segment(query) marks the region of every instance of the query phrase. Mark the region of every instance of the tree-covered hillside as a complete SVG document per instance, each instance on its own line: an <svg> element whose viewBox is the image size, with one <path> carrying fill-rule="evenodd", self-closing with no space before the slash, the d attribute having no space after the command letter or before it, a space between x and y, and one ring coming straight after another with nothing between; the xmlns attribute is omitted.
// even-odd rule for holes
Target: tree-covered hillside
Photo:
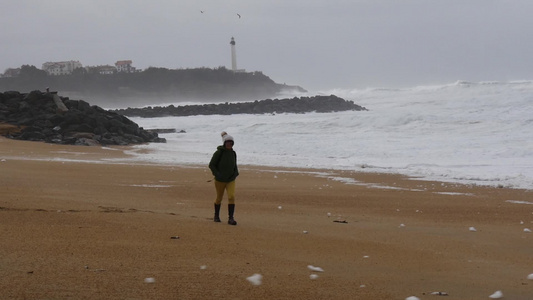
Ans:
<svg viewBox="0 0 533 300"><path fill-rule="evenodd" d="M19 76L0 78L0 91L16 90L20 91L45 90L48 86L51 91L58 91L60 95L80 98L102 106L123 106L137 103L150 104L166 102L206 100L232 101L261 99L275 97L285 90L292 90L305 91L298 87L275 83L272 79L260 72L234 72L222 67L213 69L207 68L183 69L149 68L141 72L129 73L117 73L104 75L81 68L76 70L70 75L53 76L33 66L23 65Z"/></svg>

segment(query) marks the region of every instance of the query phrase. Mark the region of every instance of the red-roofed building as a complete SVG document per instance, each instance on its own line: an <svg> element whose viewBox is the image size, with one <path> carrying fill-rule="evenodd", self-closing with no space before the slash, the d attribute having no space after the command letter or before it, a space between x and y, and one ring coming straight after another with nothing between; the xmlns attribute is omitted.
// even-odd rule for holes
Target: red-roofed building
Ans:
<svg viewBox="0 0 533 300"><path fill-rule="evenodd" d="M118 72L132 73L136 71L136 68L132 66L132 60L124 60L120 61L117 61L115 64L116 68Z"/></svg>

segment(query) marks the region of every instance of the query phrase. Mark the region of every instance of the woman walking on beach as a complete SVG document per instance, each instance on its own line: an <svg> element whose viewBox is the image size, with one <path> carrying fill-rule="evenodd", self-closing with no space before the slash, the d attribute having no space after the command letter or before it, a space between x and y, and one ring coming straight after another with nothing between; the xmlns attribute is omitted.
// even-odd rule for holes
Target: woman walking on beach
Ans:
<svg viewBox="0 0 533 300"><path fill-rule="evenodd" d="M209 167L212 173L215 178L216 198L214 205L215 212L214 215L214 222L221 222L219 215L222 199L226 190L228 199L228 216L229 214L228 224L233 225L237 225L237 223L234 219L235 201L235 180L239 173L237 165L237 157L236 153L233 149L234 141L233 137L228 134L225 131L221 133L223 145L217 147L217 151L213 155L209 164Z"/></svg>

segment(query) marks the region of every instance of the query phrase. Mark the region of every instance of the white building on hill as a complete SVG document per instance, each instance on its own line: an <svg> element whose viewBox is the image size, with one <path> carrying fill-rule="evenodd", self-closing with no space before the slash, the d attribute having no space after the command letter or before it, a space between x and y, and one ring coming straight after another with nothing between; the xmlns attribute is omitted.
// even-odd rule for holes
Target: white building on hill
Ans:
<svg viewBox="0 0 533 300"><path fill-rule="evenodd" d="M61 62L47 62L43 63L42 68L42 70L46 71L48 75L68 75L72 73L75 69L83 67L81 63L78 61L63 61Z"/></svg>
<svg viewBox="0 0 533 300"><path fill-rule="evenodd" d="M102 75L108 75L113 74L117 72L117 68L113 66L109 65L100 65L102 66L88 67L87 70L89 71L93 70L95 72Z"/></svg>

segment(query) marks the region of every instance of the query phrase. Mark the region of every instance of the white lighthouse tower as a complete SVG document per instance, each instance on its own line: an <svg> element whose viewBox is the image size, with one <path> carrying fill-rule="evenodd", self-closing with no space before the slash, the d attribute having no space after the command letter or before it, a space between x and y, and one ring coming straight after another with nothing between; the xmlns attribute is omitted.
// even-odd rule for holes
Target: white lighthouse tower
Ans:
<svg viewBox="0 0 533 300"><path fill-rule="evenodd" d="M233 36L231 39L230 46L231 44L231 55L232 71L236 72L237 70L236 52L235 46L236 44Z"/></svg>
<svg viewBox="0 0 533 300"><path fill-rule="evenodd" d="M246 70L244 69L238 69L237 67L236 52L235 45L236 45L234 37L232 37L230 42L231 48L231 53L232 65L231 70L234 72L246 72Z"/></svg>

